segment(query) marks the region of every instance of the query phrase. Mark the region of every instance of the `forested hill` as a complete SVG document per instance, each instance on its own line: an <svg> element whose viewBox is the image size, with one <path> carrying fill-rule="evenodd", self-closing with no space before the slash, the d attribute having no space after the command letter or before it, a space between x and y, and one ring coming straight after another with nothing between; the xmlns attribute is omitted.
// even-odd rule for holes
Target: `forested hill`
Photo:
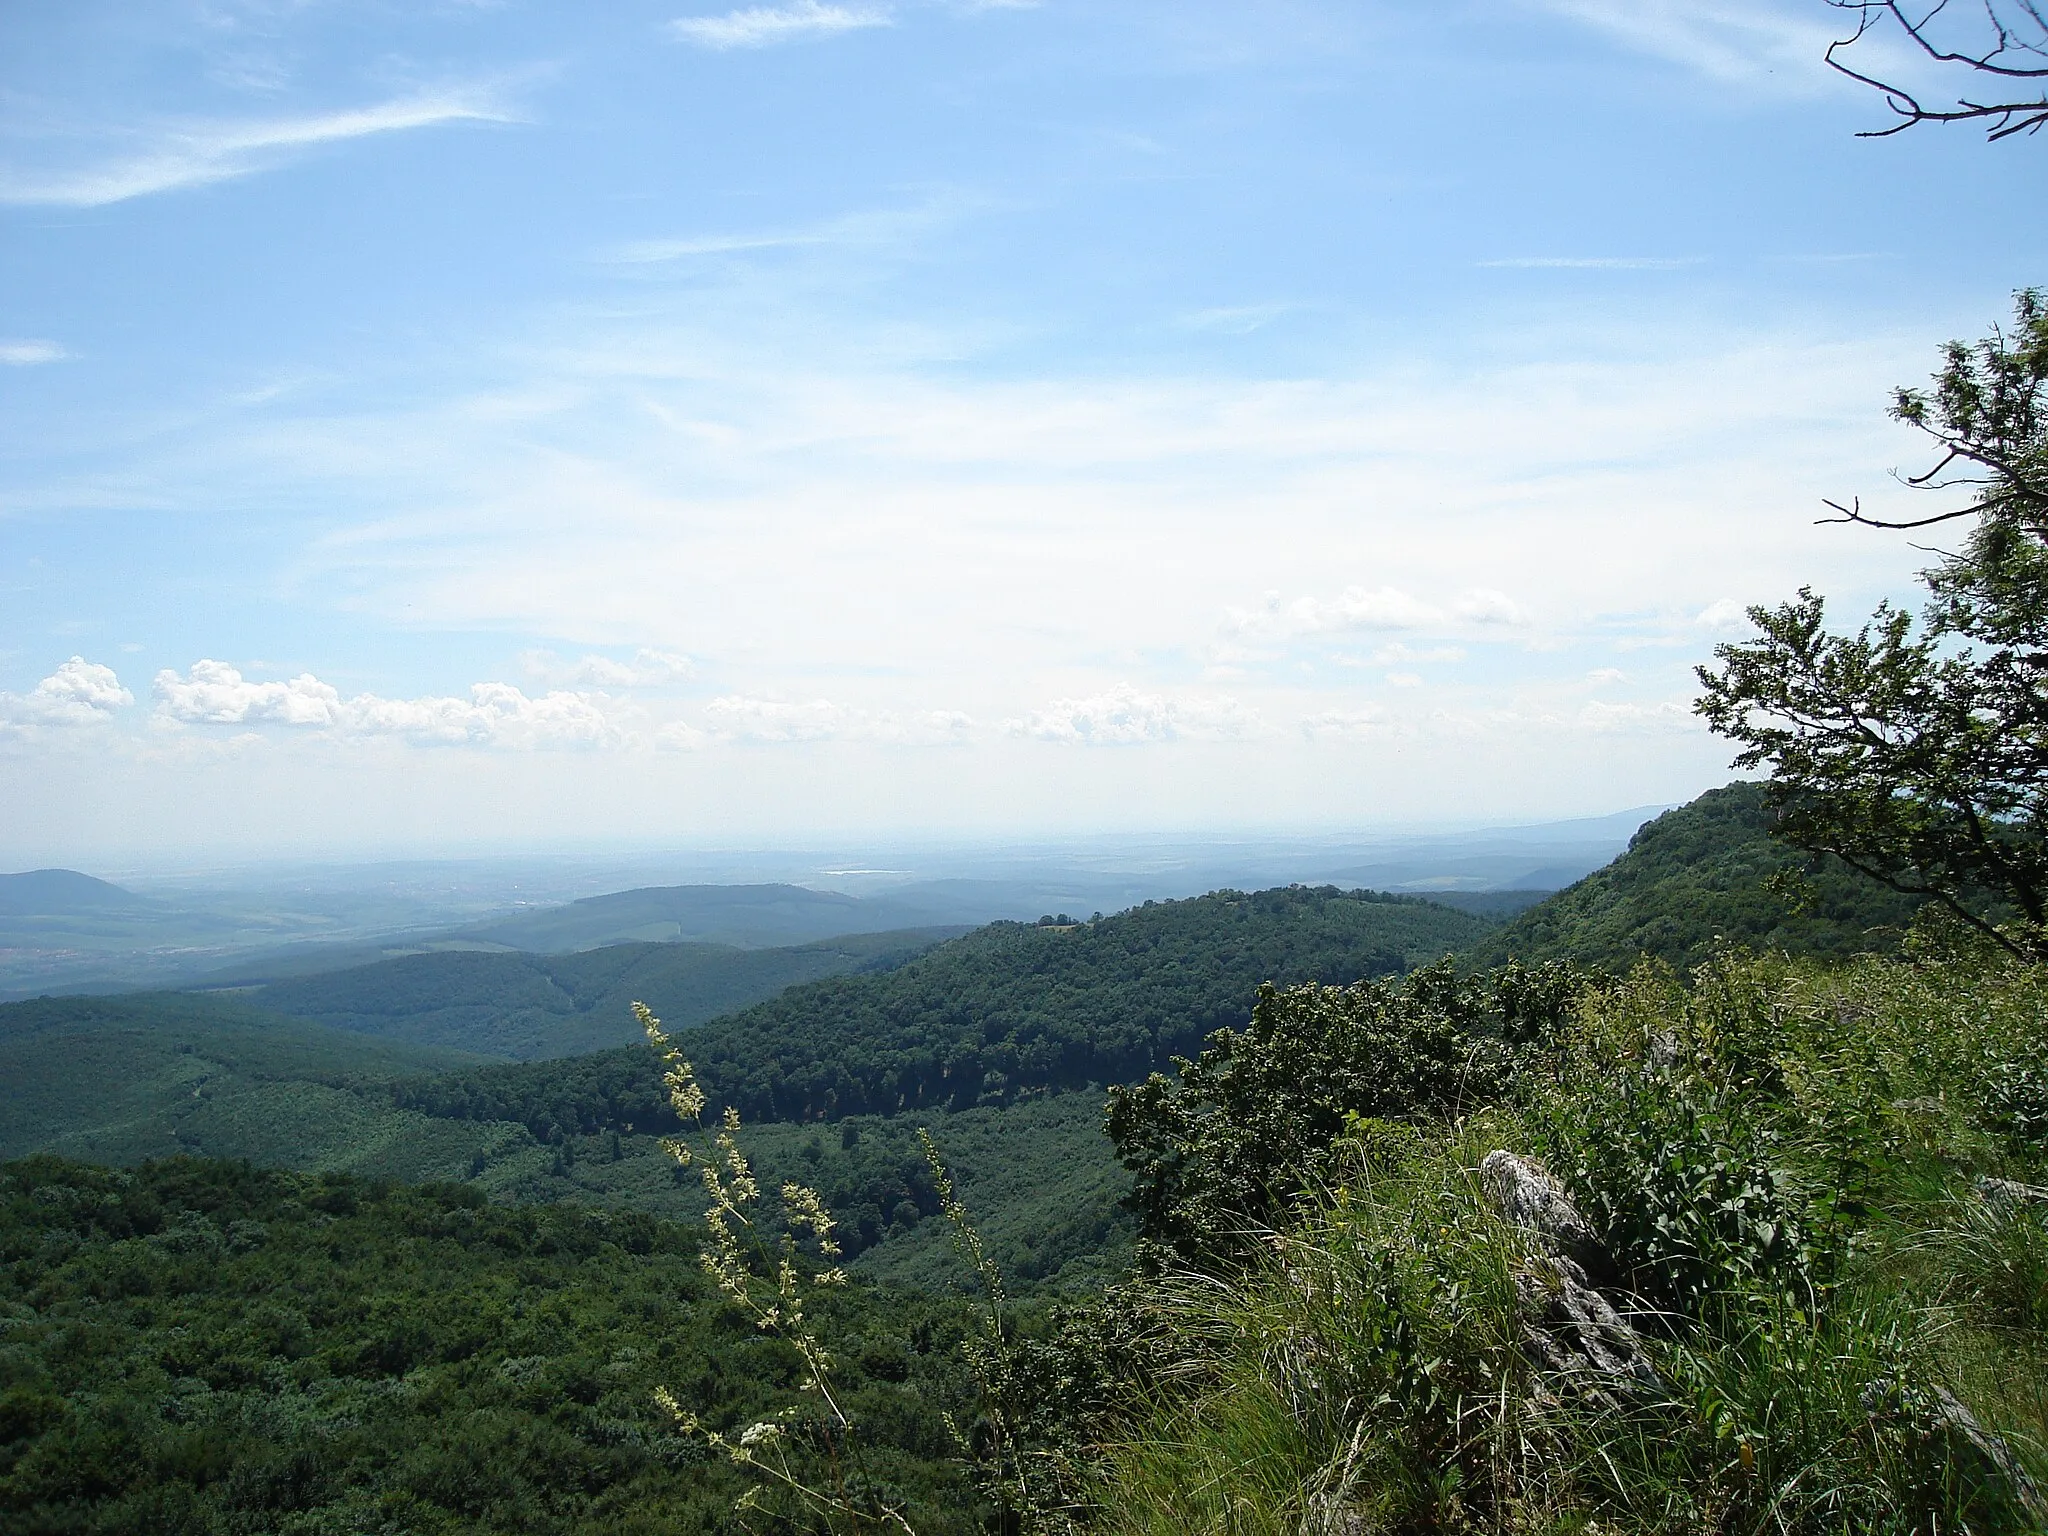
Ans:
<svg viewBox="0 0 2048 1536"><path fill-rule="evenodd" d="M963 929L944 928L861 934L782 948L747 949L708 943L627 943L567 955L454 951L403 956L346 969L272 983L249 994L263 1008L340 1029L519 1060L566 1056L623 1044L639 1036L628 1004L641 999L680 1027L745 1008L792 985L839 974L886 969Z"/></svg>
<svg viewBox="0 0 2048 1536"><path fill-rule="evenodd" d="M1338 984L1400 972L1475 943L1489 929L1485 920L1413 898L1299 887L1151 904L1082 924L997 923L946 944L887 974L841 977L802 986L687 1034L683 1044L714 1097L753 1119L794 1120L1006 1101L1021 1091L1130 1080L1195 1049L1212 1030L1244 1023L1261 982ZM433 1116L522 1122L538 1136L660 1126L667 1118L651 1052L630 1048L545 1064L476 1069L400 1086L400 1103Z"/></svg>
<svg viewBox="0 0 2048 1536"><path fill-rule="evenodd" d="M290 1165L444 1177L458 1175L477 1157L521 1136L516 1127L436 1122L391 1108L384 1084L476 1063L462 1053L364 1037L278 1017L233 998L138 993L109 997L61 997L0 1004L0 1158L44 1150L104 1162L127 1162L195 1150Z"/></svg>
<svg viewBox="0 0 2048 1536"><path fill-rule="evenodd" d="M1754 950L1829 957L1893 950L1918 905L1830 859L1817 864L1771 836L1763 784L1738 782L1707 793L1643 826L1615 862L1531 908L1481 941L1468 957L1476 968L1502 963L1510 957L1527 962L1564 958L1623 971L1645 954L1684 969L1704 961L1723 939ZM1770 888L1772 877L1797 875L1808 881L1803 897Z"/></svg>

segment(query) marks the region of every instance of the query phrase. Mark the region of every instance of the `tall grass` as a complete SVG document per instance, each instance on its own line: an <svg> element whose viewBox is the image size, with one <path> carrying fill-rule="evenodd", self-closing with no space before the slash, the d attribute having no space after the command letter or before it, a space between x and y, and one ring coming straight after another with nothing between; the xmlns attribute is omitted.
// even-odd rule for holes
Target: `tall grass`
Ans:
<svg viewBox="0 0 2048 1536"><path fill-rule="evenodd" d="M1117 1533L1620 1532L2024 1532L2044 1529L2037 1489L2048 1485L2048 1222L2026 1194L1984 1180L2042 1183L2048 1111L2034 1101L2048 1054L2048 977L1992 958L1948 955L1837 967L1728 957L1686 981L1647 966L1612 991L1593 993L1508 1104L1463 1122L1399 1127L1356 1121L1329 1182L1227 1274L1165 1276L1152 1297L1183 1353L1138 1389L1096 1460L1100 1527ZM1564 1178L1611 1252L1608 1295L1635 1318L1660 1377L1656 1391L1593 1390L1531 1370L1514 1282L1532 1263L1531 1239L1488 1209L1475 1169L1496 1146L1539 1157Z"/></svg>

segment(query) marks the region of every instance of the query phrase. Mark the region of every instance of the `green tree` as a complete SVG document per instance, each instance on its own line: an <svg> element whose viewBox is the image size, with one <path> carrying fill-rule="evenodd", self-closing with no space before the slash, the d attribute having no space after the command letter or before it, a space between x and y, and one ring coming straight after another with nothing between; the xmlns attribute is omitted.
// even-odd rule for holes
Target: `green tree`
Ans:
<svg viewBox="0 0 2048 1536"><path fill-rule="evenodd" d="M2016 294L2014 325L1975 344L1951 343L1931 391L1899 389L1890 413L1931 439L1937 461L1905 484L1959 501L1923 518L1895 522L1866 515L1859 501L1838 509L1842 521L1899 529L1967 521L1962 544L1920 575L1930 597L1918 618L1886 602L1854 635L1827 630L1823 599L1804 587L1789 604L1749 610L1760 637L1716 648L1719 667L1701 667L1698 709L1713 730L1744 744L1737 766L1768 769L1779 836L1814 853L1829 853L1898 891L1925 896L2019 955L2048 959L2048 308L2039 289Z"/></svg>
<svg viewBox="0 0 2048 1536"><path fill-rule="evenodd" d="M1121 1162L1135 1177L1128 1204L1140 1217L1141 1261L1146 1268L1226 1269L1243 1261L1327 1167L1333 1143L1356 1116L1387 1120L1453 1115L1497 1100L1531 1046L1557 1032L1591 980L1566 961L1529 968L1512 964L1481 977L1461 978L1447 960L1419 969L1402 981L1368 980L1346 987L1262 987L1247 1026L1213 1032L1197 1059L1176 1059L1177 1073L1110 1089L1107 1128Z"/></svg>

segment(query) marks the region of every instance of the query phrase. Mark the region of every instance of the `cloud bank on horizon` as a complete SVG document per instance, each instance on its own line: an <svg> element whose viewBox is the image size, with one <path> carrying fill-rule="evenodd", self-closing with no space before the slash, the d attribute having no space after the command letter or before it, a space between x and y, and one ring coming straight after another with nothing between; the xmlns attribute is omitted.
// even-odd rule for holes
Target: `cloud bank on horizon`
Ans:
<svg viewBox="0 0 2048 1536"><path fill-rule="evenodd" d="M225 1L201 16L118 0L17 17L0 73L0 215L11 256L0 397L13 431L0 467L0 790L21 806L0 863L104 848L233 849L852 831L1288 826L1581 813L1683 798L1726 777L1727 754L1690 716L1691 669L1766 603L1809 581L1853 610L1906 589L1921 555L1884 537L1813 526L1822 496L1903 497L1883 473L1914 453L1882 403L2036 281L2048 200L2011 197L2039 150L1936 135L1858 142L1881 108L1820 66L1839 17L1820 0L1479 0L1471 6L1122 0L1087 7L936 0L428 8L405 14Z"/></svg>

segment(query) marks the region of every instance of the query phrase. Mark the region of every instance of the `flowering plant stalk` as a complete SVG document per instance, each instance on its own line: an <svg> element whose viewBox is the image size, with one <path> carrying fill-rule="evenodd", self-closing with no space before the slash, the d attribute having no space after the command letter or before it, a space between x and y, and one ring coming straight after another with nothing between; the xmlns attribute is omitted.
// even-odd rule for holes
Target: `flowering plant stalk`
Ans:
<svg viewBox="0 0 2048 1536"><path fill-rule="evenodd" d="M982 1292L981 1333L965 1340L966 1357L978 1389L987 1443L977 1447L953 1424L953 1434L976 1465L984 1493L1019 1520L1024 1530L1050 1533L1074 1530L1077 1504L1061 1492L1064 1481L1058 1455L1030 1448L1031 1386L1021 1371L1007 1316L1008 1301L999 1268L991 1258L960 1197L935 1141L922 1127L917 1132L958 1257L979 1279Z"/></svg>
<svg viewBox="0 0 2048 1536"><path fill-rule="evenodd" d="M644 1003L633 1002L633 1012L664 1064L663 1085L686 1135L662 1138L661 1146L683 1167L697 1166L710 1202L705 1219L710 1238L700 1261L724 1297L752 1318L757 1328L792 1345L804 1364L803 1390L817 1406L808 1414L795 1405L732 1436L706 1425L665 1387L656 1390L656 1401L683 1433L701 1435L714 1450L756 1479L735 1506L742 1519L756 1510L767 1514L769 1497L777 1491L830 1530L916 1532L901 1513L881 1501L866 1470L859 1426L833 1391L833 1362L813 1326L805 1301L811 1289L843 1286L848 1277L837 1264L806 1276L798 1264L801 1241L828 1263L841 1255L833 1219L816 1190L789 1181L780 1187L784 1231L771 1249L758 1224L761 1188L738 1140L740 1117L728 1105L713 1136L714 1157L700 1158L686 1138L688 1127L702 1128L707 1099L688 1062ZM806 1441L822 1449L826 1485L814 1482L803 1452Z"/></svg>

